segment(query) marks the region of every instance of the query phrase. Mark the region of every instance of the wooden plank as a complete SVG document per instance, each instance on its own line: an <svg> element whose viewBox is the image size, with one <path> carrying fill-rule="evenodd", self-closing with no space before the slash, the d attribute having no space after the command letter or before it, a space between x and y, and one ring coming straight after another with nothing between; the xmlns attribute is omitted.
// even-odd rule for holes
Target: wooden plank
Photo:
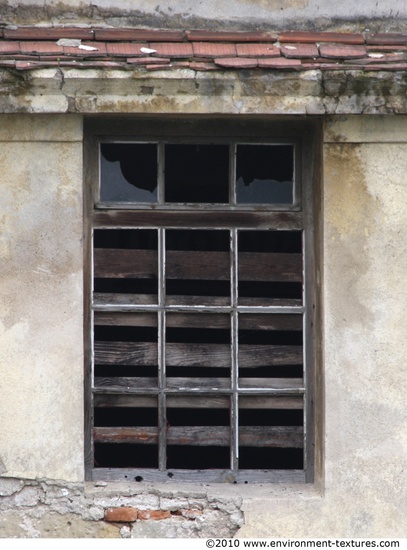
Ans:
<svg viewBox="0 0 407 550"><path fill-rule="evenodd" d="M302 299L284 298L253 297L243 297L239 296L238 301L238 305L246 307L302 307Z"/></svg>
<svg viewBox="0 0 407 550"><path fill-rule="evenodd" d="M166 362L167 366L176 367L176 366L195 367L229 368L231 364L230 350L230 346L226 344L201 344L193 343L189 344L179 343L166 343Z"/></svg>
<svg viewBox="0 0 407 550"><path fill-rule="evenodd" d="M299 410L303 408L303 396L297 396L248 396L244 395L239 398L239 409L295 409ZM193 395L171 395L167 396L167 408L214 409L226 409L230 408L230 397L226 396L199 396L195 394ZM104 394L94 394L94 407L121 408L157 408L157 397L153 396L136 395Z"/></svg>
<svg viewBox="0 0 407 550"><path fill-rule="evenodd" d="M158 429L155 427L96 427L93 429L94 443L121 443L144 444L157 444L158 440Z"/></svg>
<svg viewBox="0 0 407 550"><path fill-rule="evenodd" d="M281 314L239 314L239 330L267 330L290 331L301 331L303 327L303 319L302 315L292 314L293 315Z"/></svg>
<svg viewBox="0 0 407 550"><path fill-rule="evenodd" d="M141 313L119 312L113 313L96 311L94 314L94 326L125 326L148 327L158 327L157 314L155 313Z"/></svg>
<svg viewBox="0 0 407 550"><path fill-rule="evenodd" d="M220 210L212 208L208 210L200 210L199 214L195 211L190 211L183 209L161 209L156 207L148 211L142 210L95 210L93 218L95 228L106 228L110 227L121 228L134 228L163 226L169 228L223 228L227 229L231 227L244 228L277 229L302 229L302 212L273 211L273 212L249 210L241 211L237 209L231 210Z"/></svg>
<svg viewBox="0 0 407 550"><path fill-rule="evenodd" d="M94 274L95 278L125 278L148 279L157 279L158 269L158 255L156 250L146 250L94 248Z"/></svg>
<svg viewBox="0 0 407 550"><path fill-rule="evenodd" d="M267 366L302 365L303 363L303 355L302 346L279 346L269 345L239 345L238 354L239 368L253 368Z"/></svg>
<svg viewBox="0 0 407 550"><path fill-rule="evenodd" d="M303 428L299 426L240 426L239 431L239 446L250 447L297 448L303 448ZM167 430L167 445L174 445L228 447L230 443L230 428L225 426L170 426ZM96 427L93 431L95 443L112 443L121 444L125 443L138 444L158 444L158 429L154 427Z"/></svg>
<svg viewBox="0 0 407 550"><path fill-rule="evenodd" d="M156 366L158 363L158 354L157 343L149 342L138 343L136 342L116 342L98 341L94 343L95 360L95 364L127 365L132 366L144 365L147 366Z"/></svg>
<svg viewBox="0 0 407 550"><path fill-rule="evenodd" d="M240 252L238 256L238 275L239 281L299 282L302 281L302 254L274 253L260 253Z"/></svg>
<svg viewBox="0 0 407 550"><path fill-rule="evenodd" d="M181 390L201 391L216 390L214 391L229 389L230 387L230 378L219 378L211 377L206 379L200 378L174 377L168 377L166 381L167 383L167 388L170 390L183 391Z"/></svg>
<svg viewBox="0 0 407 550"><path fill-rule="evenodd" d="M262 390L270 390L274 389L279 390L284 390L288 392L293 392L304 391L304 384L302 378L239 378L239 388L253 389Z"/></svg>
<svg viewBox="0 0 407 550"><path fill-rule="evenodd" d="M231 301L229 296L208 296L170 295L167 294L165 298L165 302L167 306L202 306L207 307L226 306L230 306Z"/></svg>
<svg viewBox="0 0 407 550"><path fill-rule="evenodd" d="M155 469L129 468L95 468L92 472L92 481L123 481L127 483L132 481L157 482L184 482L197 483L201 482L212 483L279 483L283 482L288 483L305 483L305 474L303 470L248 470L234 471L227 469L221 470L217 469L205 470L187 470L175 469L160 471Z"/></svg>
<svg viewBox="0 0 407 550"><path fill-rule="evenodd" d="M94 307L102 307L107 305L118 306L136 306L153 305L157 305L158 301L158 295L136 294L112 293L103 293L93 292L93 303Z"/></svg>
<svg viewBox="0 0 407 550"><path fill-rule="evenodd" d="M153 389L157 389L158 385L158 381L157 377L97 377L97 375L94 379L94 386L97 388L102 388L117 389L124 393L127 391L136 390L140 390L152 388Z"/></svg>
<svg viewBox="0 0 407 550"><path fill-rule="evenodd" d="M208 251L194 251L190 250L186 251L170 250L166 250L166 277L169 279L180 279L193 280L197 279L212 280L229 280L230 276L230 252Z"/></svg>
<svg viewBox="0 0 407 550"><path fill-rule="evenodd" d="M222 329L230 329L231 322L230 321L230 315L220 313L216 314L206 313L167 313L166 318L166 326L172 328L196 328L203 329L201 328Z"/></svg>

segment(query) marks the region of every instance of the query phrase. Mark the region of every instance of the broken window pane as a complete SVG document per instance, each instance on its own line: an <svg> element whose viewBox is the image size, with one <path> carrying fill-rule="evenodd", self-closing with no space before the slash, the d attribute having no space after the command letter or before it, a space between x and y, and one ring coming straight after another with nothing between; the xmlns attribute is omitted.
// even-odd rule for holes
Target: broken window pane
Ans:
<svg viewBox="0 0 407 550"><path fill-rule="evenodd" d="M236 200L238 204L293 204L293 197L294 152L292 145L238 145L236 155Z"/></svg>
<svg viewBox="0 0 407 550"><path fill-rule="evenodd" d="M151 203L157 202L157 144L108 144L101 144L101 178L100 201L105 202L128 202Z"/></svg>
<svg viewBox="0 0 407 550"><path fill-rule="evenodd" d="M188 203L229 203L228 185L229 177L229 145L187 144L167 144L165 148L165 202Z"/></svg>

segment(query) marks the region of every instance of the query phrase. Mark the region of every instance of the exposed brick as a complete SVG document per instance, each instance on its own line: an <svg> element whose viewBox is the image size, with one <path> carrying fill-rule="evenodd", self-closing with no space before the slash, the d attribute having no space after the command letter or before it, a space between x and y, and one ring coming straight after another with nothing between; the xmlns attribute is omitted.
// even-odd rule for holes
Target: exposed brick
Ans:
<svg viewBox="0 0 407 550"><path fill-rule="evenodd" d="M245 57L280 57L280 50L275 46L271 44L257 44L249 43L247 44L236 44L236 51L238 56Z"/></svg>
<svg viewBox="0 0 407 550"><path fill-rule="evenodd" d="M215 58L236 56L236 48L235 44L222 44L199 42L193 42L193 50L194 56L199 57L211 57Z"/></svg>
<svg viewBox="0 0 407 550"><path fill-rule="evenodd" d="M138 513L138 519L143 520L159 520L171 518L171 512L169 511L157 510L139 510Z"/></svg>
<svg viewBox="0 0 407 550"><path fill-rule="evenodd" d="M277 34L266 32L232 32L210 31L198 31L187 31L186 34L188 40L193 41L230 42L274 42L278 39Z"/></svg>
<svg viewBox="0 0 407 550"><path fill-rule="evenodd" d="M130 507L121 507L117 508L108 508L105 512L104 520L108 522L133 522L137 520L139 512L136 508Z"/></svg>
<svg viewBox="0 0 407 550"><path fill-rule="evenodd" d="M81 39L88 40L92 40L94 35L93 30L89 28L71 27L20 27L16 29L4 29L4 36L6 39L19 40L57 40L63 38Z"/></svg>
<svg viewBox="0 0 407 550"><path fill-rule="evenodd" d="M188 43L150 43L149 46L152 49L157 51L155 55L160 56L175 58L180 58L191 57L193 54L192 44Z"/></svg>
<svg viewBox="0 0 407 550"><path fill-rule="evenodd" d="M368 52L385 52L398 50L396 51L407 51L407 45L367 45L366 48Z"/></svg>
<svg viewBox="0 0 407 550"><path fill-rule="evenodd" d="M321 44L319 49L321 57L326 58L331 58L354 59L366 57L367 53L365 46L358 46L339 44Z"/></svg>
<svg viewBox="0 0 407 550"><path fill-rule="evenodd" d="M315 58L319 56L319 52L318 47L314 44L304 44L299 43L295 44L283 44L281 47L281 52L285 57L290 58Z"/></svg>
<svg viewBox="0 0 407 550"><path fill-rule="evenodd" d="M221 66L221 67L239 69L246 68L255 68L258 64L256 59L244 58L240 58L236 57L234 58L217 58L214 60L215 64Z"/></svg>
<svg viewBox="0 0 407 550"><path fill-rule="evenodd" d="M364 44L365 42L363 34L355 33L318 32L294 31L288 31L280 34L279 37L279 41L292 43L299 42L307 43L328 42L337 42L343 44Z"/></svg>
<svg viewBox="0 0 407 550"><path fill-rule="evenodd" d="M139 29L94 29L96 40L109 41L143 41L147 42L151 41L170 42L182 42L184 39L184 31L147 30Z"/></svg>
<svg viewBox="0 0 407 550"><path fill-rule="evenodd" d="M216 70L217 68L214 63L206 62L201 62L198 61L194 62L190 62L190 68L191 70L204 71Z"/></svg>
<svg viewBox="0 0 407 550"><path fill-rule="evenodd" d="M407 35L396 33L379 33L375 34L370 34L366 36L366 44L371 45L407 45Z"/></svg>

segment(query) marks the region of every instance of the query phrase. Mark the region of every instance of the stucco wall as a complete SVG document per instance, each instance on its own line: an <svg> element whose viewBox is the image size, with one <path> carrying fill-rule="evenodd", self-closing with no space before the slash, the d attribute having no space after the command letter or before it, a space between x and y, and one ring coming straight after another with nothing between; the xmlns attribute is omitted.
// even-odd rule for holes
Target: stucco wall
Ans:
<svg viewBox="0 0 407 550"><path fill-rule="evenodd" d="M260 24L262 29L269 27L276 28L289 27L296 28L348 28L352 26L369 30L383 28L387 30L402 29L403 21L407 16L407 6L402 0L389 0L383 3L372 0L329 2L325 0L236 0L232 2L225 0L208 0L204 1L176 0L161 2L154 0L94 0L65 0L57 3L52 0L18 0L14 1L0 0L0 11L3 21L10 23L28 24L38 22L54 23L80 20L84 22L92 21L115 26L126 21L132 25L139 25L148 27L161 26L172 28L205 28L255 28Z"/></svg>
<svg viewBox="0 0 407 550"><path fill-rule="evenodd" d="M0 419L0 458L4 475L20 477L43 477L78 481L83 478L83 393L82 264L82 122L80 117L1 115L0 132L0 186L1 192L0 215Z"/></svg>
<svg viewBox="0 0 407 550"><path fill-rule="evenodd" d="M161 508L161 498L199 494L208 510L222 502L232 515L242 506L245 524L236 534L240 536L327 537L405 537L407 532L407 424L405 359L407 352L405 332L405 309L407 301L407 116L352 116L326 118L323 148L323 200L320 206L323 220L323 348L324 402L317 403L324 419L324 460L321 486L225 486L201 488L136 486L142 496L118 500L111 494L134 494L134 488L98 488L104 496L89 496L89 486L76 485L24 487L13 479L9 488L0 484L0 495L8 495L8 504L0 500L0 519L15 517L19 536L27 536L22 523L41 503L67 514L67 522L80 513L83 536L104 536L103 507L112 506L112 502ZM0 392L0 467L4 477L83 481L82 224L82 123L80 115L2 115L0 129L0 187L2 191L0 211L0 366L2 382ZM146 531L166 536L165 525L179 525L176 514ZM174 527L168 536L190 536ZM137 522L133 536L142 536L143 528ZM230 528L232 534L241 521L240 515ZM45 528L38 526L37 535L48 536ZM101 524L100 529L85 527L95 521ZM44 511L49 533L52 521ZM188 505L172 504L175 511ZM152 493L160 495L152 505ZM69 501L64 508L57 499Z"/></svg>

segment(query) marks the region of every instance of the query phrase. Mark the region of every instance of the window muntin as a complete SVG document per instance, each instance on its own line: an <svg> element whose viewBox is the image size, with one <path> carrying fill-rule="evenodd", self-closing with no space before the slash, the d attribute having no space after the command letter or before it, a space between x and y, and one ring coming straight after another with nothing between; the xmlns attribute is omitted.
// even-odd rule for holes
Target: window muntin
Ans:
<svg viewBox="0 0 407 550"><path fill-rule="evenodd" d="M95 258L106 248L114 248L109 232L151 232L155 237L137 238L132 262L138 266L136 274L116 272L116 287L108 285L94 294L95 346L95 373L93 395L95 415L93 434L95 457L94 479L242 481L305 480L304 468L311 467L305 440L307 397L304 377L306 350L303 334L306 312L304 299L304 229L299 172L300 142L296 136L296 146L287 146L292 153L293 204L260 204L258 214L251 204L237 204L235 195L236 167L233 157L239 145L246 148L246 140L229 143L229 205L203 203L165 203L165 178L159 152L157 168L157 208L163 208L162 214L147 203L128 202L130 210L122 211L121 201L101 204L96 195ZM272 213L276 210L300 210L299 214ZM158 151L166 150L164 141L156 140ZM250 142L250 147L265 147L263 141ZM150 262L141 260L146 253L155 257ZM95 280L110 279L102 276L95 268ZM112 411L112 420L100 411ZM117 326L123 328L117 340ZM107 327L105 335L100 330L101 325ZM124 291L115 291L124 283ZM119 258L122 244L117 244ZM117 454L127 455L119 460Z"/></svg>

